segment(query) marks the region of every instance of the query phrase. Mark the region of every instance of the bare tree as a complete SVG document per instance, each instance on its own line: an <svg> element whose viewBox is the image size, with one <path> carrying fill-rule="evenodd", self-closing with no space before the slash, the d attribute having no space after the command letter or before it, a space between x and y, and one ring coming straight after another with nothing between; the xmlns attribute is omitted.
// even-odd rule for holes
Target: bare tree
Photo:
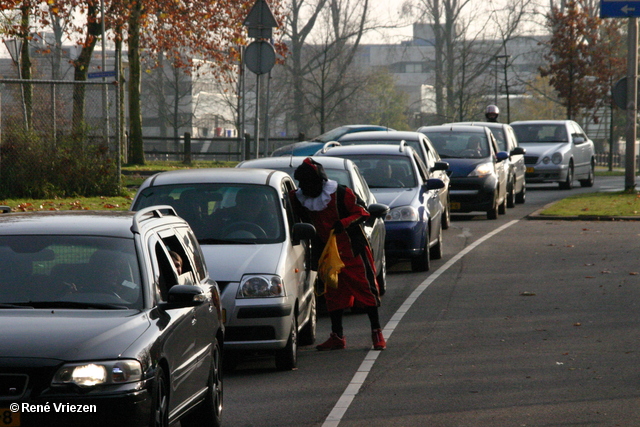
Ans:
<svg viewBox="0 0 640 427"><path fill-rule="evenodd" d="M487 13L480 14L470 9L479 4L470 0L409 0L404 3L403 12L432 25L434 36L434 82L436 102L436 114L443 120L459 119L465 116L465 105L473 106L472 99L482 95L478 90L484 86L488 89L486 78L497 57L508 55L507 48L509 42L522 33L521 24L533 11L533 0L509 0L502 6L494 2L484 3ZM472 96L472 91L476 92L478 96Z"/></svg>

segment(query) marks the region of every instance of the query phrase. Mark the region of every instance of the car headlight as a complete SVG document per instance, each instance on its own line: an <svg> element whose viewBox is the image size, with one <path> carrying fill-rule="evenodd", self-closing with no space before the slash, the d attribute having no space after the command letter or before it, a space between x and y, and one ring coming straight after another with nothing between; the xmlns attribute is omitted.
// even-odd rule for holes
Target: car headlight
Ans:
<svg viewBox="0 0 640 427"><path fill-rule="evenodd" d="M563 159L563 157L562 153L558 152L555 152L552 156L551 160L553 164L559 165L558 164L562 163Z"/></svg>
<svg viewBox="0 0 640 427"><path fill-rule="evenodd" d="M391 209L385 217L385 221L411 221L415 222L419 221L419 213L417 209L411 206L403 206Z"/></svg>
<svg viewBox="0 0 640 427"><path fill-rule="evenodd" d="M483 163L476 166L476 168L467 176L472 177L483 177L487 175L494 174L495 172L494 164L492 163L486 162L488 163Z"/></svg>
<svg viewBox="0 0 640 427"><path fill-rule="evenodd" d="M60 368L55 375L52 382L54 384L74 384L83 387L90 387L105 384L120 384L140 381L142 378L142 368L139 362L134 360L115 360L113 361L102 361L90 363L81 363L67 364Z"/></svg>
<svg viewBox="0 0 640 427"><path fill-rule="evenodd" d="M285 296L285 288L281 277L273 275L247 275L242 278L237 294L237 298L257 298L280 297Z"/></svg>

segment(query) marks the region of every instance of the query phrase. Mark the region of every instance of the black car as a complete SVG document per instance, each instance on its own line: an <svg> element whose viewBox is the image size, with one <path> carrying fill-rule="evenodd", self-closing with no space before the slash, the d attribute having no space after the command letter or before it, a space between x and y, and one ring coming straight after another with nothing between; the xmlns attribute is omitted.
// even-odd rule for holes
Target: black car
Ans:
<svg viewBox="0 0 640 427"><path fill-rule="evenodd" d="M424 126L417 130L427 135L443 160L448 162L451 186L450 196L452 213L467 213L475 211L484 211L489 219L497 219L499 214L505 214L507 205L507 182L509 153L500 151L495 138L489 128L482 126L444 125L440 126Z"/></svg>
<svg viewBox="0 0 640 427"><path fill-rule="evenodd" d="M4 426L166 426L179 420L182 426L220 426L223 392L221 371L224 336L219 290L208 274L199 245L187 223L168 206L155 206L136 212L40 212L0 214L0 338L3 344L0 350L0 410Z"/></svg>
<svg viewBox="0 0 640 427"><path fill-rule="evenodd" d="M526 199L526 184L525 177L526 171L525 158L526 150L522 147L520 147L514 129L508 124L492 122L462 122L458 123L449 123L455 125L485 126L490 129L496 139L499 150L509 153L509 159L507 159L508 169L509 174L507 180L507 207L512 208L518 203L524 203Z"/></svg>

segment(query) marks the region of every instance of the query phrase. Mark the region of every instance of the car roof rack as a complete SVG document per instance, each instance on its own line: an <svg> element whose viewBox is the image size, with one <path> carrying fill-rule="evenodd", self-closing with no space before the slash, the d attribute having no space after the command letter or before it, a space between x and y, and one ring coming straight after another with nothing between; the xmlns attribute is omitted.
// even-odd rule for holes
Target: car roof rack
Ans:
<svg viewBox="0 0 640 427"><path fill-rule="evenodd" d="M323 145L323 148L319 151L323 154L324 154L332 147L341 146L341 144L339 142L335 141L329 141Z"/></svg>
<svg viewBox="0 0 640 427"><path fill-rule="evenodd" d="M133 218L133 222L131 230L135 233L139 233L140 229L140 222L147 220L154 218L161 218L166 215L170 215L178 217L177 213L173 207L168 205L157 205L144 208L136 212Z"/></svg>
<svg viewBox="0 0 640 427"><path fill-rule="evenodd" d="M399 146L399 152L401 152L401 153L405 151L406 141L407 140L401 140Z"/></svg>

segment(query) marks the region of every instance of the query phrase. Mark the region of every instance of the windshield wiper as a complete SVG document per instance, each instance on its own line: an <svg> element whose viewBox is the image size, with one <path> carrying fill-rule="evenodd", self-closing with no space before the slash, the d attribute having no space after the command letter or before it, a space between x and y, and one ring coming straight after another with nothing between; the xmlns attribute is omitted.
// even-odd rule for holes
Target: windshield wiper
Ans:
<svg viewBox="0 0 640 427"><path fill-rule="evenodd" d="M127 309L130 308L124 305L108 303L90 302L62 301L32 301L27 304L35 308L70 308L103 309Z"/></svg>

